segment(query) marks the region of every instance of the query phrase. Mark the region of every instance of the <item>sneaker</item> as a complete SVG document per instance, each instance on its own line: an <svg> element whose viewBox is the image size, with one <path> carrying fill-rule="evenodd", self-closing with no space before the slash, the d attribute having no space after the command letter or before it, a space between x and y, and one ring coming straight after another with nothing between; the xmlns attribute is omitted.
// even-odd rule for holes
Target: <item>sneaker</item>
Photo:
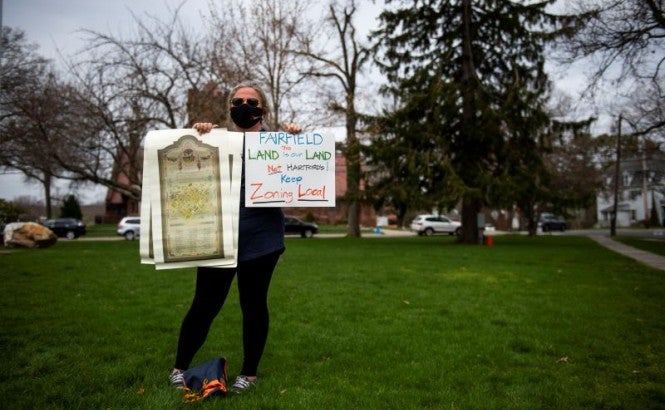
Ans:
<svg viewBox="0 0 665 410"><path fill-rule="evenodd" d="M177 369L174 368L171 373L169 377L169 382L172 387L176 388L181 389L185 388L184 371Z"/></svg>
<svg viewBox="0 0 665 410"><path fill-rule="evenodd" d="M257 380L256 376L252 376L238 375L230 390L231 392L239 394L249 389L255 385Z"/></svg>

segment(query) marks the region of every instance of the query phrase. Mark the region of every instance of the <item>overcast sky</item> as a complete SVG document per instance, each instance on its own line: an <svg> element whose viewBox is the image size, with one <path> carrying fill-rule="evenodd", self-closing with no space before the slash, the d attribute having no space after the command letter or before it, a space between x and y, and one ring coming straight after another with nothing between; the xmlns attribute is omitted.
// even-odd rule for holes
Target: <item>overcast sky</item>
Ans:
<svg viewBox="0 0 665 410"><path fill-rule="evenodd" d="M92 29L107 33L119 34L132 29L133 21L132 12L137 16L167 14L168 7L174 8L181 4L181 0L0 0L2 5L2 25L21 29L25 32L28 42L39 45L38 53L55 61L60 60L59 54L69 56L81 49L83 45L81 33L77 31L83 28ZM12 200L20 196L29 196L37 200L43 200L43 190L39 184L26 182L21 173L11 172L0 176L0 198ZM89 186L74 191L80 196L80 201L85 204L104 200L106 189L101 187ZM207 8L208 0L188 0L182 14L185 20L197 24L199 10ZM55 195L66 195L70 190L67 183L57 183Z"/></svg>
<svg viewBox="0 0 665 410"><path fill-rule="evenodd" d="M183 0L2 0L3 4L3 25L24 30L29 42L38 44L40 54L53 59L58 60L58 49L66 55L73 53L82 47L81 36L77 31L83 28L114 34L122 33L132 29L134 20L131 12L140 17L147 13L151 15L168 15L168 10L176 8ZM196 24L200 10L207 8L208 0L187 0L182 11L183 20Z"/></svg>
<svg viewBox="0 0 665 410"><path fill-rule="evenodd" d="M169 11L181 4L183 0L0 0L2 7L2 25L24 30L29 42L39 45L38 53L57 62L60 54L67 57L80 50L84 44L79 30L84 28L117 35L133 31L134 21L132 13L140 17L149 14L155 16L169 16ZM41 200L44 194L38 185L25 183L24 178L19 174L0 175L0 198L11 200L19 196L31 196ZM550 73L559 87L573 96L583 87L584 78L580 70ZM202 10L207 10L210 0L187 0L181 12L183 21L195 25L199 23ZM359 27L366 30L376 24L376 15L378 8L369 0L358 0L362 12ZM106 189L90 188L78 191L82 204L103 200ZM70 192L65 184L60 184L57 188L61 195ZM215 0L220 3L225 0Z"/></svg>

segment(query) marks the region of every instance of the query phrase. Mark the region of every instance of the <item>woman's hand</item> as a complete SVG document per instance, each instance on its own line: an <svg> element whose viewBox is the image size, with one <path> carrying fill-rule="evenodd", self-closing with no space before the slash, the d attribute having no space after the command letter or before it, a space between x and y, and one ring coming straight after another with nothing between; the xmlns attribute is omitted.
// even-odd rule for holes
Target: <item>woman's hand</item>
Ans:
<svg viewBox="0 0 665 410"><path fill-rule="evenodd" d="M192 127L200 134L204 134L209 132L213 129L218 127L218 125L211 123L207 123L203 122L205 123L194 123Z"/></svg>
<svg viewBox="0 0 665 410"><path fill-rule="evenodd" d="M294 123L282 123L282 129L286 132L290 134L297 134L301 132L303 128L299 125Z"/></svg>

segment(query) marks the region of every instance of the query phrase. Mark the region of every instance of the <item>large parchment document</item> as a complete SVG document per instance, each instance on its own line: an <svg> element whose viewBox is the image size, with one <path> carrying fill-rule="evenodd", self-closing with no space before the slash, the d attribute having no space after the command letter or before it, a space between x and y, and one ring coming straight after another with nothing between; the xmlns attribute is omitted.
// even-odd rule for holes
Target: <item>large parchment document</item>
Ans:
<svg viewBox="0 0 665 410"><path fill-rule="evenodd" d="M243 134L217 129L201 136L193 129L151 131L146 136L144 144L144 158L141 215L141 239L140 250L142 263L154 263L157 269L162 269L198 266L235 266L237 262L237 246L240 182L242 167Z"/></svg>

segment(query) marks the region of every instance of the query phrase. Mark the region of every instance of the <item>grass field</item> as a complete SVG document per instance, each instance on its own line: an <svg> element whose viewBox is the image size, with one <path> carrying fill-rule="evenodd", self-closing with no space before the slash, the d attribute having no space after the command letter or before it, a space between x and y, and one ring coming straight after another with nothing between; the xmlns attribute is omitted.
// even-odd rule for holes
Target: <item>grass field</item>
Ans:
<svg viewBox="0 0 665 410"><path fill-rule="evenodd" d="M116 230L117 228L116 224L92 224L87 226L87 232L84 238L119 237ZM347 229L345 225L319 225L319 233L345 233ZM363 228L362 232L370 232L371 228Z"/></svg>
<svg viewBox="0 0 665 410"><path fill-rule="evenodd" d="M119 237L117 233L117 224L92 224L86 226L86 234L83 238L89 238L112 237Z"/></svg>
<svg viewBox="0 0 665 410"><path fill-rule="evenodd" d="M452 237L287 239L287 251L279 264L271 288L271 334L261 367L258 387L246 395L215 399L195 407L245 409L324 409L629 408L665 408L665 274L604 249L587 238L560 236L495 236L493 247L457 245ZM61 241L49 249L0 252L1 347L4 359L0 387L4 408L138 408L153 409L191 407L181 403L181 393L168 387L166 379L174 358L178 329L193 294L194 269L155 271L153 267L138 264L138 241L78 241ZM230 377L237 375L241 360L240 313L234 289L195 362L222 355L228 358Z"/></svg>
<svg viewBox="0 0 665 410"><path fill-rule="evenodd" d="M627 245L643 250L664 256L665 256L665 236L651 236L647 237L629 236L618 236L614 238L614 239Z"/></svg>

